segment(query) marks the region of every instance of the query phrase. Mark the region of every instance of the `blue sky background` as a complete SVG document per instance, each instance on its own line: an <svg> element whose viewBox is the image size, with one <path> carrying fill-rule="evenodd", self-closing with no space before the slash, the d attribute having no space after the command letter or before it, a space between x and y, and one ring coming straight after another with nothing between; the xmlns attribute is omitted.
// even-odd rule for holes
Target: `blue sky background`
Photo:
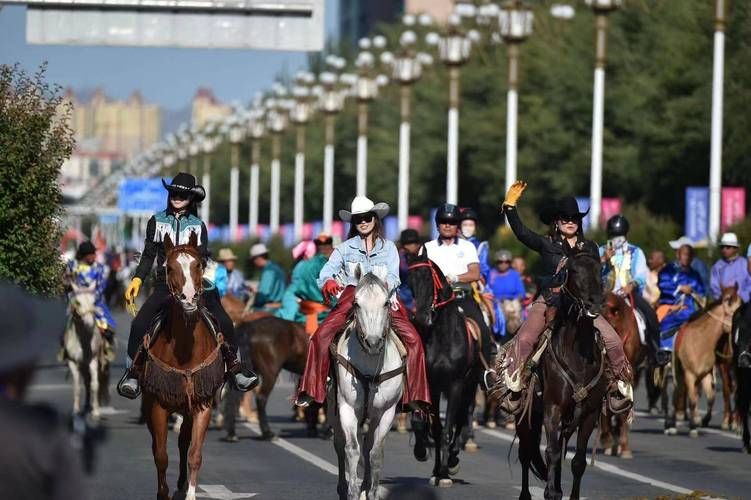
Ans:
<svg viewBox="0 0 751 500"><path fill-rule="evenodd" d="M217 49L213 50L45 45L30 45L25 42L26 7L6 7L0 8L0 64L20 63L26 70L33 71L44 61L48 62L48 80L81 92L101 86L112 98L125 98L135 90L139 90L147 101L158 103L168 110L182 109L188 105L197 88L203 86L211 88L219 99L227 102L238 101L247 102L256 91L267 88L280 71L293 72L306 66L307 54L303 52ZM335 33L338 5L338 0L326 0L326 31L330 34Z"/></svg>

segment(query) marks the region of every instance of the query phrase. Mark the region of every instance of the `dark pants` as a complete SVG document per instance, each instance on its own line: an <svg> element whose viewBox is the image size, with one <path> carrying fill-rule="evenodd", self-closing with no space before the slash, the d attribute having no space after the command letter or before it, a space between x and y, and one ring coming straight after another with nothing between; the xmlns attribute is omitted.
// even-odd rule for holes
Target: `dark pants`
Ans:
<svg viewBox="0 0 751 500"><path fill-rule="evenodd" d="M141 307L132 323L128 343L128 356L133 359L143 341L144 336L158 313L169 303L170 293L164 281L157 281L152 293ZM203 295L204 305L219 323L220 330L223 334L226 342L236 347L233 323L221 305L218 290L214 289L204 291Z"/></svg>
<svg viewBox="0 0 751 500"><path fill-rule="evenodd" d="M653 359L659 349L660 341L660 331L659 322L655 311L643 297L638 293L632 294L634 308L640 312L645 321L646 326L645 339L648 349Z"/></svg>
<svg viewBox="0 0 751 500"><path fill-rule="evenodd" d="M457 299L457 303L462 309L466 317L470 318L476 322L481 332L482 353L489 366L494 366L494 360L496 351L494 341L492 337L490 329L487 324L479 306L472 296L468 295L463 298Z"/></svg>

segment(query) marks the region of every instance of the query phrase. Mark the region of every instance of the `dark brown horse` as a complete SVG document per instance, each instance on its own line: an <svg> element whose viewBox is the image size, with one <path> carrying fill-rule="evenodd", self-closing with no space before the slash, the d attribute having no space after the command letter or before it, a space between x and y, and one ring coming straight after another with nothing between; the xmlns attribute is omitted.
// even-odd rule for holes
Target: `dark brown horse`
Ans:
<svg viewBox="0 0 751 500"><path fill-rule="evenodd" d="M632 308L624 298L613 293L607 293L605 300L605 306L602 314L611 324L622 340L625 354L628 361L634 368L641 365L646 356L645 350L642 346L638 330L638 325ZM607 455L616 455L626 459L634 458L629 445L629 435L630 427L627 414L613 415L601 415L601 443ZM618 442L614 441L614 435L618 435Z"/></svg>
<svg viewBox="0 0 751 500"><path fill-rule="evenodd" d="M586 468L586 454L588 442L601 410L607 382L603 376L604 351L597 341L593 321L602 308L603 294L600 282L600 260L588 253L576 253L569 258L565 266L567 277L562 289L560 306L550 330L549 343L540 360L539 366L529 383L525 396L526 410L517 416L516 426L519 439L519 457L523 470L521 500L530 500L529 483L529 468L540 478L546 480L545 499L562 499L561 478L561 464L569 438L577 432L576 451L571 465L574 478L570 499L579 499L581 480ZM547 445L544 461L539 451L543 425L547 436Z"/></svg>
<svg viewBox="0 0 751 500"><path fill-rule="evenodd" d="M146 420L152 439L152 450L157 470L158 488L157 499L169 500L169 492L166 477L168 458L167 448L168 416L175 411L185 416L178 439L179 465L178 490L185 493L186 500L195 500L198 474L202 461L202 448L210 420L213 397L224 381L225 366L215 334L203 316L201 305L203 265L197 246L197 237L192 234L187 245L173 246L169 235L165 236L167 283L171 293L168 309L163 325L148 351L141 382Z"/></svg>

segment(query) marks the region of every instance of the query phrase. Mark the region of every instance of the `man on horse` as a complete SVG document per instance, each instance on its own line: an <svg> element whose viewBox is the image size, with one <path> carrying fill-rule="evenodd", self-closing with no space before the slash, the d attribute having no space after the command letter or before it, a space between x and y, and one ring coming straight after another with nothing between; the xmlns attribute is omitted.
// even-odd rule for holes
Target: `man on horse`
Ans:
<svg viewBox="0 0 751 500"><path fill-rule="evenodd" d="M599 252L601 257L603 280L608 290L624 298L634 310L639 328L644 334L644 339L653 362L659 366L667 363L669 358L659 355L659 324L654 310L643 297L643 292L648 280L648 269L645 255L641 248L627 241L627 237L630 227L629 221L622 215L616 215L607 220L606 229L608 240L607 244L600 247Z"/></svg>
<svg viewBox="0 0 751 500"><path fill-rule="evenodd" d="M156 268L153 291L139 310L132 323L128 345L128 355L132 363L118 389L121 395L133 399L140 394L139 379L146 358L143 340L152 325L172 296L166 279L164 239L168 234L176 246L187 244L191 235L196 235L199 242L199 250L204 260L208 258L208 234L205 224L197 215L197 206L205 197L205 189L196 183L195 176L182 172L176 175L169 184L161 180L168 193L167 208L153 215L148 221L144 246L139 264L125 294L126 301L131 308L135 309L135 300L142 284L156 262ZM251 371L243 368L237 357L237 349L234 342L234 330L233 323L222 307L216 287L210 286L203 290L202 304L219 324L219 329L225 340L221 345L223 358L237 388L244 391L250 390L258 384L258 377ZM153 335L159 332L149 332Z"/></svg>
<svg viewBox="0 0 751 500"><path fill-rule="evenodd" d="M693 248L687 244L683 244L676 252L677 260L667 265L659 274L659 287L661 292L657 310L657 316L660 321L661 343L660 348L665 351L672 352L675 335L681 325L688 321L692 314L702 308L705 303L705 290L701 276L691 265L693 258Z"/></svg>
<svg viewBox="0 0 751 500"><path fill-rule="evenodd" d="M269 259L268 249L264 243L257 243L250 248L250 259L254 266L261 271L260 280L257 288L255 291L255 297L253 306L258 310L276 310L280 305L286 284L286 279L285 274L279 265Z"/></svg>
<svg viewBox="0 0 751 500"><path fill-rule="evenodd" d="M312 257L306 260L301 260L293 269L290 283L285 290L281 301L282 305L276 313L276 317L305 324L307 332L308 317L314 319L309 324L316 325L328 315L328 309L324 304L324 298L317 283L319 275L333 251L333 239L329 234L321 233L314 241L316 252ZM315 329L309 333L313 333Z"/></svg>
<svg viewBox="0 0 751 500"><path fill-rule="evenodd" d="M560 300L561 289L565 284L565 277L562 273L566 254L573 251L587 252L599 260L599 252L596 244L584 238L582 227L582 219L589 211L581 213L574 197L566 197L545 207L540 214L540 220L551 228L547 235L540 235L527 228L520 219L516 205L527 185L524 181L517 181L510 187L502 205L502 209L513 232L522 243L540 254L545 275L540 278L541 289L536 300L528 307L528 317L521 327L507 350L502 365L503 371L493 392L497 391L504 407L513 414L520 409L520 395L531 374L528 359L541 335L553 323ZM624 353L621 339L609 323L599 314L594 320L594 327L599 331L606 350L609 362L606 372L609 382L608 394L609 407L620 413L633 406L632 369Z"/></svg>
<svg viewBox="0 0 751 500"><path fill-rule="evenodd" d="M468 207L461 210L461 233L463 237L474 245L477 251L479 262L481 276L483 281L487 283L490 271L489 258L489 245L487 241L481 241L476 235L478 220L478 216L476 212L473 208Z"/></svg>
<svg viewBox="0 0 751 500"><path fill-rule="evenodd" d="M428 258L436 264L452 287L455 299L459 304L466 317L474 321L478 326L481 337L480 342L483 356L487 365L492 367L497 353L497 347L491 336L490 329L476 300L473 293L472 284L482 279L479 259L476 247L467 240L460 237L459 228L462 218L459 208L455 205L447 203L439 208L435 216L435 222L438 228L439 234L438 238L425 243L425 248ZM483 379L494 378L494 372L488 370Z"/></svg>
<svg viewBox="0 0 751 500"><path fill-rule="evenodd" d="M108 348L111 352L114 339L116 323L108 307L104 296L104 292L107 282L104 266L96 260L96 249L92 241L84 241L79 246L76 252L75 259L67 261L66 265L64 281L68 286L74 284L82 288L93 288L95 296L95 310L96 326L107 341Z"/></svg>
<svg viewBox="0 0 751 500"><path fill-rule="evenodd" d="M737 283L738 287L738 294L744 303L748 303L751 295L751 276L748 271L747 259L739 255L739 250L740 246L737 235L731 232L728 232L722 235L720 243L720 249L722 257L712 266L710 283L712 298L719 299L722 295L722 287L727 287L732 286Z"/></svg>
<svg viewBox="0 0 751 500"><path fill-rule="evenodd" d="M511 268L512 256L510 251L503 249L495 253L495 267L490 270L486 287L492 293L496 319L493 329L496 336L503 337L506 333L506 321L510 318L505 318L501 305L506 301L519 301L520 307L526 296L526 290L521 275L515 269Z"/></svg>
<svg viewBox="0 0 751 500"><path fill-rule="evenodd" d="M226 292L240 299L244 302L248 299L248 292L244 280L244 276L241 270L237 269L236 265L238 258L230 248L220 248L216 261L226 270L227 277L226 288Z"/></svg>
<svg viewBox="0 0 751 500"><path fill-rule="evenodd" d="M352 202L350 211L340 210L339 214L342 221L351 223L348 239L336 247L320 273L318 281L324 300L328 303L341 291L336 305L312 337L304 373L301 379L296 405L305 407L314 402L322 404L326 396L326 380L329 374L330 360L330 346L338 334L342 332L349 321L354 302L357 268L364 275L375 270L384 271L387 275L387 286L391 295L390 305L391 325L407 349L407 382L402 402L414 408L423 409L431 403L425 369L425 358L421 338L408 318L406 310L394 293L399 284L399 256L395 244L385 238L382 220L388 213L389 207L384 203L375 203L363 196L357 196Z"/></svg>

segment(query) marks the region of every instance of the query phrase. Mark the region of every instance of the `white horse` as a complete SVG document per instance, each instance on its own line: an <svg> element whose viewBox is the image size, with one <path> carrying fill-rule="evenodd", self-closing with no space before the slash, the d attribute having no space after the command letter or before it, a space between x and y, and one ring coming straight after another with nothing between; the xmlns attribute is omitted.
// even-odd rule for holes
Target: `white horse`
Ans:
<svg viewBox="0 0 751 500"><path fill-rule="evenodd" d="M338 459L339 477L337 491L340 498L351 500L361 499L377 500L383 462L384 442L394 420L396 407L402 396L405 364L390 327L390 317L391 297L385 284L385 276L377 276L371 272L361 277L359 265L356 271L358 282L355 294L354 318L338 345L336 361L336 414L333 418L334 432L334 444ZM364 473L362 484L358 479L358 465L362 459Z"/></svg>
<svg viewBox="0 0 751 500"><path fill-rule="evenodd" d="M89 287L81 287L72 283L73 291L70 298L71 316L66 328L63 339L65 349L73 381L73 413L81 413L81 397L82 379L85 385L86 395L86 409L90 408L92 417L98 419L100 415L99 392L100 374L103 364L107 362L104 354L105 340L97 328L95 315L96 285Z"/></svg>

